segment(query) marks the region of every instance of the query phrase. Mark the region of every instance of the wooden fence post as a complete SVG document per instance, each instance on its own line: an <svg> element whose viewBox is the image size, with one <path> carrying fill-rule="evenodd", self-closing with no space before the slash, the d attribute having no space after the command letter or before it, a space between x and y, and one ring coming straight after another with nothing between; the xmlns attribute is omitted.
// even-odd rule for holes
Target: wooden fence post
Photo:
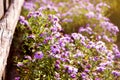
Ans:
<svg viewBox="0 0 120 80"><path fill-rule="evenodd" d="M3 0L0 0L0 19L1 19L4 13L4 4Z"/></svg>
<svg viewBox="0 0 120 80"><path fill-rule="evenodd" d="M5 80L2 78L5 71L6 63L7 65L7 60L9 53L10 46L13 38L13 33L14 35L15 28L17 24L19 17L22 5L23 5L24 0L11 0L10 6L9 4L9 0L0 0L0 80ZM5 10L8 9L7 11ZM8 7L9 5L9 9Z"/></svg>

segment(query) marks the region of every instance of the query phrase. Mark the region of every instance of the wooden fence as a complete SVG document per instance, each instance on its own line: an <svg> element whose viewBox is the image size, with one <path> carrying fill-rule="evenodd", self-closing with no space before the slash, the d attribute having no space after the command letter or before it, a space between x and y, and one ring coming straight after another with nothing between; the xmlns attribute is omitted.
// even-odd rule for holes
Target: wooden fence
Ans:
<svg viewBox="0 0 120 80"><path fill-rule="evenodd" d="M13 38L13 33L14 35L15 28L17 24L19 17L22 5L23 5L24 0L0 0L0 80L5 80L5 68L7 64L7 60L9 53L10 46Z"/></svg>
<svg viewBox="0 0 120 80"><path fill-rule="evenodd" d="M10 4L10 0L0 0L0 20L4 15L4 14L7 10Z"/></svg>

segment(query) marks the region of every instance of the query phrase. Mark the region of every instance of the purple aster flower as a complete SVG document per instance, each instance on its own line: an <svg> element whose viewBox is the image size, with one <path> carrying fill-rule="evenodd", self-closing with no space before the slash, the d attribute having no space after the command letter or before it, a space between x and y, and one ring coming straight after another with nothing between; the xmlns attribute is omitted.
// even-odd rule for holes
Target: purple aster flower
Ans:
<svg viewBox="0 0 120 80"><path fill-rule="evenodd" d="M72 78L76 78L76 74L70 74L71 79Z"/></svg>
<svg viewBox="0 0 120 80"><path fill-rule="evenodd" d="M115 35L116 35L117 31L118 33L119 31L118 27L111 23L107 21L105 22L101 22L101 27L105 29L106 30L107 30L111 33Z"/></svg>
<svg viewBox="0 0 120 80"><path fill-rule="evenodd" d="M61 37L59 40L59 44L61 47L65 47L66 43L62 40L61 41Z"/></svg>
<svg viewBox="0 0 120 80"><path fill-rule="evenodd" d="M43 42L45 44L50 40L53 38L50 36L48 38L47 36Z"/></svg>
<svg viewBox="0 0 120 80"><path fill-rule="evenodd" d="M60 65L59 64L55 64L55 69L58 69L56 70L60 69Z"/></svg>
<svg viewBox="0 0 120 80"><path fill-rule="evenodd" d="M57 23L53 23L53 26L49 29L53 32L57 32L62 31L62 28L60 24L56 22Z"/></svg>
<svg viewBox="0 0 120 80"><path fill-rule="evenodd" d="M116 71L112 71L112 74L115 76L120 76L120 72Z"/></svg>
<svg viewBox="0 0 120 80"><path fill-rule="evenodd" d="M53 32L57 32L58 28L57 30L57 27L52 27L49 29Z"/></svg>
<svg viewBox="0 0 120 80"><path fill-rule="evenodd" d="M89 64L85 67L89 69L91 68L91 65Z"/></svg>
<svg viewBox="0 0 120 80"><path fill-rule="evenodd" d="M84 57L84 54L79 50L76 51L78 52L74 55L72 55L76 58L80 57Z"/></svg>
<svg viewBox="0 0 120 80"><path fill-rule="evenodd" d="M34 58L37 59L42 59L44 55L42 52L43 51L37 51L36 53L35 51Z"/></svg>
<svg viewBox="0 0 120 80"><path fill-rule="evenodd" d="M72 66L66 65L64 65L65 68L69 74L77 74L78 70L78 69Z"/></svg>
<svg viewBox="0 0 120 80"><path fill-rule="evenodd" d="M120 58L120 53L116 54L115 53L115 58Z"/></svg>
<svg viewBox="0 0 120 80"><path fill-rule="evenodd" d="M92 34L92 29L89 25L87 28L86 26L86 32L90 34Z"/></svg>
<svg viewBox="0 0 120 80"><path fill-rule="evenodd" d="M65 37L61 37L59 40L59 43L61 47L63 47L67 44L65 43L70 43L72 41L70 37L68 36L63 36Z"/></svg>
<svg viewBox="0 0 120 80"><path fill-rule="evenodd" d="M61 26L58 22L54 23L53 22L53 26L49 29L53 32L57 32L62 31L62 27Z"/></svg>
<svg viewBox="0 0 120 80"><path fill-rule="evenodd" d="M35 12L36 16L42 16L43 14L39 11L37 11Z"/></svg>
<svg viewBox="0 0 120 80"><path fill-rule="evenodd" d="M78 32L81 32L79 33L84 32L87 30L83 27L80 27Z"/></svg>
<svg viewBox="0 0 120 80"><path fill-rule="evenodd" d="M35 9L35 4L31 1L29 2L25 2L23 6L24 6L24 8L30 11L31 11Z"/></svg>
<svg viewBox="0 0 120 80"><path fill-rule="evenodd" d="M102 67L97 67L97 71L100 72L104 71L106 68Z"/></svg>
<svg viewBox="0 0 120 80"><path fill-rule="evenodd" d="M101 6L102 7L103 6L109 8L110 8L110 6L103 2L101 2L97 4L96 7L96 11L101 12L102 10Z"/></svg>
<svg viewBox="0 0 120 80"><path fill-rule="evenodd" d="M100 80L100 78L95 78L95 80Z"/></svg>
<svg viewBox="0 0 120 80"><path fill-rule="evenodd" d="M59 18L57 16L53 15L50 15L48 16L50 21L54 24L57 24L59 22Z"/></svg>
<svg viewBox="0 0 120 80"><path fill-rule="evenodd" d="M95 48L95 43L92 41L90 41L86 47L89 49L91 48Z"/></svg>
<svg viewBox="0 0 120 80"><path fill-rule="evenodd" d="M20 16L19 19L20 20L25 20L25 17L24 16Z"/></svg>
<svg viewBox="0 0 120 80"><path fill-rule="evenodd" d="M91 29L89 24L85 25L88 26L86 28L82 27L79 28L79 32L81 33L82 32L87 32L88 34L92 34L92 27Z"/></svg>
<svg viewBox="0 0 120 80"><path fill-rule="evenodd" d="M102 61L99 65L103 67L106 67L107 65L107 63L106 62L102 63Z"/></svg>
<svg viewBox="0 0 120 80"><path fill-rule="evenodd" d="M60 64L60 60L56 60L56 64Z"/></svg>
<svg viewBox="0 0 120 80"><path fill-rule="evenodd" d="M66 58L60 57L60 60L63 62L68 62L68 59Z"/></svg>
<svg viewBox="0 0 120 80"><path fill-rule="evenodd" d="M108 49L107 48L104 42L102 41L98 41L95 46L96 50L99 52L103 51L101 52L105 51L104 52Z"/></svg>
<svg viewBox="0 0 120 80"><path fill-rule="evenodd" d="M63 51L61 55L64 57L69 57L70 53L69 51L65 51L64 53Z"/></svg>
<svg viewBox="0 0 120 80"><path fill-rule="evenodd" d="M83 73L82 71L81 76L83 79L83 80L87 80L87 75L84 71Z"/></svg>
<svg viewBox="0 0 120 80"><path fill-rule="evenodd" d="M19 20L22 25L28 25L28 21L26 20L25 19L22 15L21 17L20 15Z"/></svg>
<svg viewBox="0 0 120 80"><path fill-rule="evenodd" d="M38 36L42 37L46 34L44 33L42 33Z"/></svg>
<svg viewBox="0 0 120 80"><path fill-rule="evenodd" d="M18 62L17 65L18 67L22 67L24 65L23 62Z"/></svg>
<svg viewBox="0 0 120 80"><path fill-rule="evenodd" d="M110 37L109 39L107 35L103 35L103 39L104 39L109 42L111 42L111 41Z"/></svg>
<svg viewBox="0 0 120 80"><path fill-rule="evenodd" d="M34 11L36 12L33 12L32 16L36 18L36 17L44 15L39 11Z"/></svg>
<svg viewBox="0 0 120 80"><path fill-rule="evenodd" d="M119 58L120 54L120 52L117 45L115 44L114 44L112 49L115 54L115 56Z"/></svg>
<svg viewBox="0 0 120 80"><path fill-rule="evenodd" d="M84 72L89 73L91 71L89 69L85 69Z"/></svg>
<svg viewBox="0 0 120 80"><path fill-rule="evenodd" d="M98 61L99 58L96 56L93 58L93 61Z"/></svg>
<svg viewBox="0 0 120 80"><path fill-rule="evenodd" d="M55 79L57 80L61 80L60 75L59 73L55 72Z"/></svg>
<svg viewBox="0 0 120 80"><path fill-rule="evenodd" d="M96 35L96 39L99 40L102 38L99 34L97 37Z"/></svg>
<svg viewBox="0 0 120 80"><path fill-rule="evenodd" d="M50 20L51 22L52 18L52 15L50 15L52 14L48 15L48 20Z"/></svg>
<svg viewBox="0 0 120 80"><path fill-rule="evenodd" d="M61 53L60 52L60 46L58 45L52 45L51 48L51 52L55 54Z"/></svg>
<svg viewBox="0 0 120 80"><path fill-rule="evenodd" d="M106 56L109 61L113 60L115 57L113 54L109 53L108 52L107 56Z"/></svg>
<svg viewBox="0 0 120 80"><path fill-rule="evenodd" d="M32 60L31 56L24 56L26 59L31 60Z"/></svg>
<svg viewBox="0 0 120 80"><path fill-rule="evenodd" d="M27 18L31 18L32 17L34 12L29 12L29 15L28 13Z"/></svg>
<svg viewBox="0 0 120 80"><path fill-rule="evenodd" d="M33 16L35 18L39 16L43 16L43 15L40 11L36 11L34 12L30 12L27 17L30 18Z"/></svg>
<svg viewBox="0 0 120 80"><path fill-rule="evenodd" d="M90 11L92 12L88 12L86 15L87 18L94 18L95 16L94 12Z"/></svg>
<svg viewBox="0 0 120 80"><path fill-rule="evenodd" d="M15 79L13 80L20 80L20 77L15 77Z"/></svg>
<svg viewBox="0 0 120 80"><path fill-rule="evenodd" d="M57 38L60 38L61 37L61 33L57 32L56 32L54 36Z"/></svg>
<svg viewBox="0 0 120 80"><path fill-rule="evenodd" d="M58 69L56 70L60 69L60 60L56 60L55 67L55 69Z"/></svg>
<svg viewBox="0 0 120 80"><path fill-rule="evenodd" d="M35 39L35 35L33 34L31 34L27 37L30 38Z"/></svg>
<svg viewBox="0 0 120 80"><path fill-rule="evenodd" d="M80 38L78 33L73 33L71 34L72 38L74 38L75 40L79 40Z"/></svg>

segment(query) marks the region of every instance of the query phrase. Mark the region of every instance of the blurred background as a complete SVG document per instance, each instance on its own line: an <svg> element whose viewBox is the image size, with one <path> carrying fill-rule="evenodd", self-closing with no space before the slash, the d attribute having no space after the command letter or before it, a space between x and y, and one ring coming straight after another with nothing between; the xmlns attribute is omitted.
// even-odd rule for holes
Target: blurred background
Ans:
<svg viewBox="0 0 120 80"><path fill-rule="evenodd" d="M111 8L108 13L110 13L110 16L109 17L112 23L114 23L117 27L118 25L119 31L120 29L120 0L110 0L106 1L111 5ZM120 31L118 34L117 40L117 44L120 50Z"/></svg>

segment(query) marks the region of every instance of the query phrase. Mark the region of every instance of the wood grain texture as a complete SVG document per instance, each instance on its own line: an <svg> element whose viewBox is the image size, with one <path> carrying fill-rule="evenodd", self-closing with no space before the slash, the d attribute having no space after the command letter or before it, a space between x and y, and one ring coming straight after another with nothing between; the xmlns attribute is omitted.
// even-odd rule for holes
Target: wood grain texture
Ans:
<svg viewBox="0 0 120 80"><path fill-rule="evenodd" d="M22 5L23 5L24 0L12 0L12 1L8 10L5 14L3 18L2 19L1 21L0 19L0 80L2 80L3 75L5 71L5 68L7 64L7 60L9 53L10 46L13 38L13 33L14 35L15 28L17 24L19 17Z"/></svg>
<svg viewBox="0 0 120 80"><path fill-rule="evenodd" d="M4 14L4 0L0 0L0 20Z"/></svg>
<svg viewBox="0 0 120 80"><path fill-rule="evenodd" d="M8 9L10 4L10 0L4 0L4 5L5 9L4 7L4 11L5 13Z"/></svg>

